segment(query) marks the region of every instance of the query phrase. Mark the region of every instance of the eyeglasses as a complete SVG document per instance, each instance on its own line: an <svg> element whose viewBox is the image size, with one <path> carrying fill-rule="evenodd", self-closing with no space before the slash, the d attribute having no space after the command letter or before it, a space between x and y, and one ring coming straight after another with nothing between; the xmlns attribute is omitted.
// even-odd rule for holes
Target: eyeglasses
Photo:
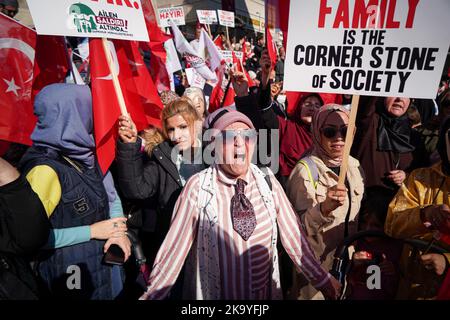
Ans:
<svg viewBox="0 0 450 320"><path fill-rule="evenodd" d="M319 109L322 106L318 103L313 103L307 102L303 104L304 107L309 108Z"/></svg>
<svg viewBox="0 0 450 320"><path fill-rule="evenodd" d="M238 136L240 136L245 139L252 139L256 138L258 132L254 129L247 129L245 130L227 130L221 131L221 136L224 142L225 141L229 141L234 140Z"/></svg>
<svg viewBox="0 0 450 320"><path fill-rule="evenodd" d="M339 128L339 129L335 127L329 127L321 128L321 132L325 137L330 139L335 137L339 131L340 133L340 135L345 138L346 136L348 127L346 126L342 127Z"/></svg>

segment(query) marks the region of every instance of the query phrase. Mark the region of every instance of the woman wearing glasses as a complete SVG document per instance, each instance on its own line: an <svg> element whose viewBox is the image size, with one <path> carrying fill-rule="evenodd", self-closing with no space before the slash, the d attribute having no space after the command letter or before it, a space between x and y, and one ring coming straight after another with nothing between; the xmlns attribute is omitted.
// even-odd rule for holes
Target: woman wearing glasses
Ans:
<svg viewBox="0 0 450 320"><path fill-rule="evenodd" d="M343 239L357 231L357 217L364 191L363 173L359 161L349 156L348 172L346 176L345 187L337 187L339 172L343 154L345 137L350 114L344 107L334 104L329 104L320 108L314 115L312 121L313 146L310 153L307 157L309 165L302 161L298 163L290 175L287 185L287 195L297 213L300 217L311 247L325 269L329 270L332 266L334 252L337 246ZM309 285L301 274L295 274L290 298L307 299L318 299L322 298L319 292Z"/></svg>

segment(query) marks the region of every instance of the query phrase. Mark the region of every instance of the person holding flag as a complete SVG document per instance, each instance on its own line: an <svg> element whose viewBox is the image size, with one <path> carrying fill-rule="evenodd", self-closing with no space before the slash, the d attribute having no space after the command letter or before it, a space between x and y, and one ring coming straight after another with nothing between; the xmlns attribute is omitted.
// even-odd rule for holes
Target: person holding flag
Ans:
<svg viewBox="0 0 450 320"><path fill-rule="evenodd" d="M129 117L119 116L119 137L116 156L119 186L125 197L131 200L139 200L156 199L157 203L152 203L152 209L156 206L156 210L150 210L157 216L147 218L156 220L155 227L154 243L148 244L152 249L151 257L146 257L149 261L153 260L169 229L174 207L180 193L190 177L205 168L202 158L202 142L197 138L198 128L197 123L201 118L197 111L187 99L179 98L170 103L162 110L162 131L164 140L152 149L150 160L144 162L145 156L141 151L142 143L134 123Z"/></svg>
<svg viewBox="0 0 450 320"><path fill-rule="evenodd" d="M41 201L52 226L51 232L46 245L41 250L41 254L38 258L39 275L48 290L49 298L70 299L96 299L107 300L116 298L122 289L123 283L120 267L103 264L102 257L112 244L118 245L124 253L124 260L127 260L131 252L131 245L126 233L126 220L110 173L102 174L95 156L95 145L93 135L92 100L90 88L84 85L66 84L52 84L44 88L36 97L34 104L34 111L38 119L37 124L31 136L33 143L21 160L20 169Z"/></svg>

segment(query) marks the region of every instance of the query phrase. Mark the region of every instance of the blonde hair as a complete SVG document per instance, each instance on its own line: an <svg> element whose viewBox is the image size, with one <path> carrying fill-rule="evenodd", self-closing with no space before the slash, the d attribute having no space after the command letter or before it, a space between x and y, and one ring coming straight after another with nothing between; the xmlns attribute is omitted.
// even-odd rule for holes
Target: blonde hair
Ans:
<svg viewBox="0 0 450 320"><path fill-rule="evenodd" d="M144 139L145 143L144 149L150 158L152 153L152 152L155 147L159 144L164 141L164 138L159 128L154 127L150 127L148 128L143 130L140 134L140 136Z"/></svg>
<svg viewBox="0 0 450 320"><path fill-rule="evenodd" d="M195 127L195 121L201 121L201 118L194 106L190 102L187 98L180 98L168 104L162 111L161 117L162 123L162 132L165 139L168 139L167 128L167 119L168 119L176 115L180 114L187 123L193 134L194 133Z"/></svg>

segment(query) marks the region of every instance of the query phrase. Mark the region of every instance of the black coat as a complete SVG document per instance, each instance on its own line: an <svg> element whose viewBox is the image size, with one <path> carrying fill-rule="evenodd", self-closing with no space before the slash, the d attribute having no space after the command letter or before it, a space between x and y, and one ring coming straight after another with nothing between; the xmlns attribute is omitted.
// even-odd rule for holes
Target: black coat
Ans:
<svg viewBox="0 0 450 320"><path fill-rule="evenodd" d="M27 255L36 253L38 249L47 242L50 230L50 224L43 206L38 196L32 189L25 177L22 176L17 179L7 184L0 187L0 252L22 255Z"/></svg>
<svg viewBox="0 0 450 320"><path fill-rule="evenodd" d="M156 212L156 224L154 229L158 244L154 244L158 247L162 242L169 229L174 207L180 193L183 187L176 165L171 160L171 154L172 148L168 142L164 141L153 149L152 155L150 160L144 164L144 155L140 151L141 143L139 139L136 143L126 143L118 142L116 156L119 187L126 198L143 200L151 198L155 199L154 206L155 211L152 210L147 212Z"/></svg>
<svg viewBox="0 0 450 320"><path fill-rule="evenodd" d="M37 252L37 250L47 242L51 226L46 214L45 210L38 196L32 189L25 177L21 177L7 184L0 187L0 300L34 300L38 298L38 286L27 259Z"/></svg>

